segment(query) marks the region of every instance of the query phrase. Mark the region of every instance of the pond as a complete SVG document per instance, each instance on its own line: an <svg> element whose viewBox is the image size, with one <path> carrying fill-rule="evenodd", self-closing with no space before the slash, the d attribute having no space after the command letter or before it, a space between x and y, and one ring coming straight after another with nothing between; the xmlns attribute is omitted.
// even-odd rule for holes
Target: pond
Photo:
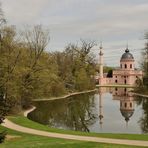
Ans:
<svg viewBox="0 0 148 148"><path fill-rule="evenodd" d="M34 104L37 108L33 112L29 113L28 118L32 120L48 126L57 128L62 129L90 132L103 133L148 133L148 99L142 98L135 98L131 92L131 88L110 88L100 87L96 92L92 93L77 95L64 99L55 100L47 101L34 102Z"/></svg>

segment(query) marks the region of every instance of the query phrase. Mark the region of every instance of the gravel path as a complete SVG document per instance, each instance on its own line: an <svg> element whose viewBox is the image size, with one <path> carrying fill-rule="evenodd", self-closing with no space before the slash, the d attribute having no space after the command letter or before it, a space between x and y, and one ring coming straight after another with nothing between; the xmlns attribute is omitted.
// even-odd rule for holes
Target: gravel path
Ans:
<svg viewBox="0 0 148 148"><path fill-rule="evenodd" d="M118 139L102 138L96 137L82 136L74 135L64 134L48 132L34 129L29 128L18 125L14 123L7 119L5 119L4 123L2 125L8 128L21 132L31 134L43 136L57 138L69 139L73 140L77 140L93 142L105 143L116 144L132 145L135 146L144 146L148 147L148 141L131 140L122 140Z"/></svg>

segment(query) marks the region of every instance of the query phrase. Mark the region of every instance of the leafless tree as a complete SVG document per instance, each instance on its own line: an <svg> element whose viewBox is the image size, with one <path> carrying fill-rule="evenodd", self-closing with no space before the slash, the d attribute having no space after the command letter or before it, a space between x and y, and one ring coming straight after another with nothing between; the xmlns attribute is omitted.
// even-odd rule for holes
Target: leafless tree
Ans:
<svg viewBox="0 0 148 148"><path fill-rule="evenodd" d="M2 26L5 22L6 24L6 20L5 20L3 12L1 6L1 2L0 4L0 26Z"/></svg>
<svg viewBox="0 0 148 148"><path fill-rule="evenodd" d="M47 29L43 29L42 25L37 25L32 28L34 29L25 29L25 31L23 33L24 39L26 43L27 47L29 50L30 59L34 60L32 62L31 60L30 66L31 64L31 69L34 69L41 55L46 48L48 44L50 39L49 34L49 30Z"/></svg>

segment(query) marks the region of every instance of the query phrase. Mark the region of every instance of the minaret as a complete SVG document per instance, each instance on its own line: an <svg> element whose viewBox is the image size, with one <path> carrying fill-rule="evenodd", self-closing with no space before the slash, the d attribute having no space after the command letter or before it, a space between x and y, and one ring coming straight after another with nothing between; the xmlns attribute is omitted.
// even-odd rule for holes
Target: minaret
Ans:
<svg viewBox="0 0 148 148"><path fill-rule="evenodd" d="M99 88L99 122L101 130L102 128L103 120L102 122L103 117L103 113L102 108L103 110L102 106L103 108L102 103L102 88Z"/></svg>
<svg viewBox="0 0 148 148"><path fill-rule="evenodd" d="M103 84L103 55L102 48L103 50L102 43L101 41L99 56L99 58L100 62L99 60L100 68L100 79L99 83L100 85Z"/></svg>

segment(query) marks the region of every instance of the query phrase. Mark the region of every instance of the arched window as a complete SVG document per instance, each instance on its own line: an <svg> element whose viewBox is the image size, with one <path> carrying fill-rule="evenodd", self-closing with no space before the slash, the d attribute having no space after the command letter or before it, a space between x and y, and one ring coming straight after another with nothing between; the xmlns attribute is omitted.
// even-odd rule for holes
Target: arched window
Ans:
<svg viewBox="0 0 148 148"><path fill-rule="evenodd" d="M127 68L127 64L125 64L125 70Z"/></svg>
<svg viewBox="0 0 148 148"><path fill-rule="evenodd" d="M127 103L124 104L126 109L127 106Z"/></svg>
<svg viewBox="0 0 148 148"><path fill-rule="evenodd" d="M132 64L130 64L130 68L132 68Z"/></svg>
<svg viewBox="0 0 148 148"><path fill-rule="evenodd" d="M115 84L116 83L119 81L115 80Z"/></svg>
<svg viewBox="0 0 148 148"><path fill-rule="evenodd" d="M130 107L132 107L132 103L130 103Z"/></svg>

